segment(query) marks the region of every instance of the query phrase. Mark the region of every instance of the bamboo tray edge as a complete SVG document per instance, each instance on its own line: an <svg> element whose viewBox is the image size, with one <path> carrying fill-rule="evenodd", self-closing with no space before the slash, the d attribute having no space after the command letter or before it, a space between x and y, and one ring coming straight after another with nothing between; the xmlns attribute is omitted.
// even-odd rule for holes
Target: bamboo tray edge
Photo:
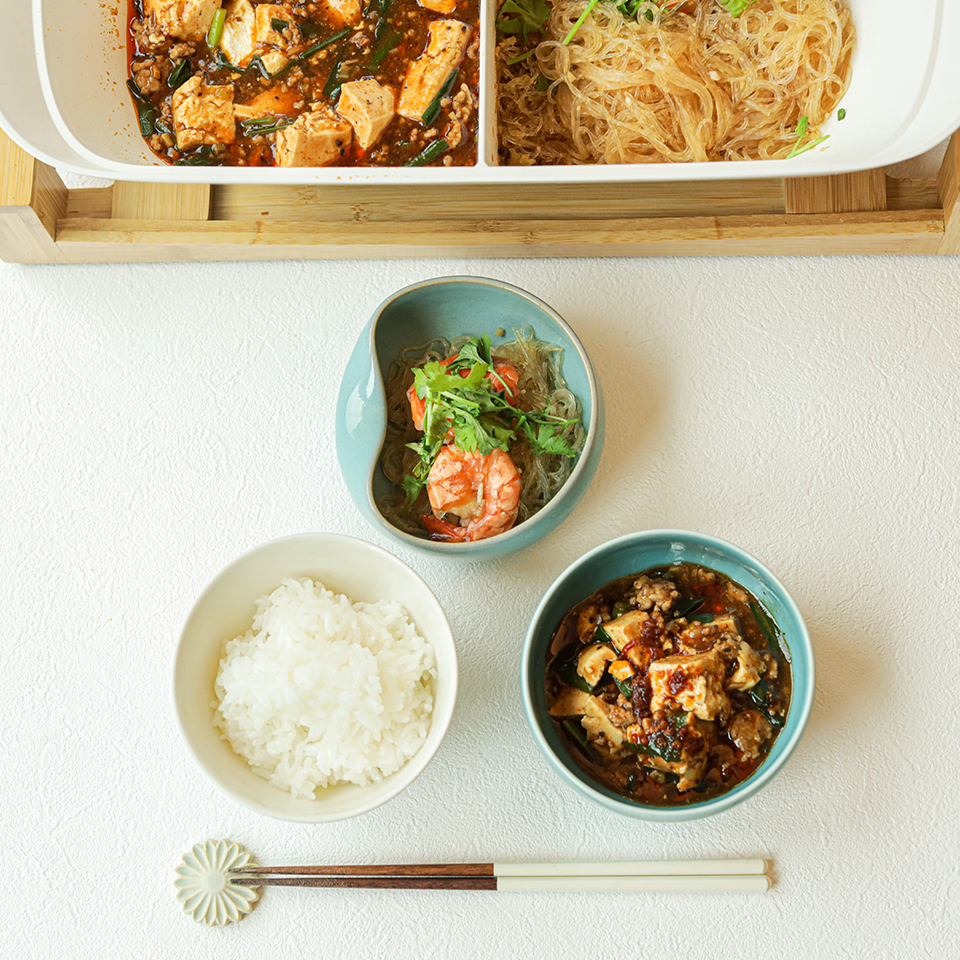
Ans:
<svg viewBox="0 0 960 960"><path fill-rule="evenodd" d="M884 254L960 254L960 133L953 136L936 180L894 180L881 169L825 177L765 180L623 184L444 187L375 186L271 187L115 183L112 187L68 190L54 169L29 155L0 131L0 258L6 262L35 263L439 257L642 256Z"/></svg>

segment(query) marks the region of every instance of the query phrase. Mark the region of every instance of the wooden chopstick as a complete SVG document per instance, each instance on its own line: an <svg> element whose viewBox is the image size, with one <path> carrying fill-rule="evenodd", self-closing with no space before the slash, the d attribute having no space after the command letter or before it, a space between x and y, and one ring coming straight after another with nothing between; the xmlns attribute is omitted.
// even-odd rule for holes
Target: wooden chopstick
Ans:
<svg viewBox="0 0 960 960"><path fill-rule="evenodd" d="M492 891L593 892L724 892L759 893L769 889L765 860L756 858L744 860L685 860L596 863L515 863L299 866L277 867L247 866L232 872L231 883L249 886L290 886L328 888L488 890Z"/></svg>
<svg viewBox="0 0 960 960"><path fill-rule="evenodd" d="M232 872L264 876L278 875L295 876L324 876L329 877L344 876L386 877L493 877L495 864L491 863L461 864L349 865L311 866L283 866L275 867L251 865L239 868Z"/></svg>
<svg viewBox="0 0 960 960"><path fill-rule="evenodd" d="M376 865L270 866L251 865L232 871L237 874L266 876L448 877L573 877L594 876L598 877L685 876L756 876L766 873L766 862L761 858L725 859L556 863L477 863Z"/></svg>

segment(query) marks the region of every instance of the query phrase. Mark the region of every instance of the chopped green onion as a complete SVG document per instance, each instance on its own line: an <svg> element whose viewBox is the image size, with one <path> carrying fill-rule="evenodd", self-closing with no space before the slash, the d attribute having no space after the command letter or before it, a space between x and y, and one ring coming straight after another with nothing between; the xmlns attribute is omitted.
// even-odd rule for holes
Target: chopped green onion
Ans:
<svg viewBox="0 0 960 960"><path fill-rule="evenodd" d="M169 87L176 89L188 80L192 76L193 72L192 64L188 58L184 58L171 73L168 79L168 83Z"/></svg>
<svg viewBox="0 0 960 960"><path fill-rule="evenodd" d="M845 108L840 108L837 115L837 119L840 121L845 120L846 112Z"/></svg>
<svg viewBox="0 0 960 960"><path fill-rule="evenodd" d="M284 20L277 18L271 18L271 26L274 31L282 34L290 25L289 21Z"/></svg>
<svg viewBox="0 0 960 960"><path fill-rule="evenodd" d="M299 55L299 60L307 60L320 50L341 39L353 31L349 27L341 30L324 39L315 44Z"/></svg>
<svg viewBox="0 0 960 960"><path fill-rule="evenodd" d="M263 135L276 132L294 123L294 118L286 117L278 117L271 115L248 120L241 121L244 135L251 136Z"/></svg>
<svg viewBox="0 0 960 960"><path fill-rule="evenodd" d="M531 48L531 49L521 54L506 61L506 65L513 65L529 58L536 52L536 48Z"/></svg>
<svg viewBox="0 0 960 960"><path fill-rule="evenodd" d="M376 68L380 66L389 54L397 45L402 38L402 32L395 30L391 30L383 35L373 47L369 61L369 66ZM380 21L384 23L387 21Z"/></svg>
<svg viewBox="0 0 960 960"><path fill-rule="evenodd" d="M458 74L458 69L454 69L446 81L441 87L436 95L424 112L421 119L424 125L429 125L434 121L439 113L442 100L449 96L452 87Z"/></svg>
<svg viewBox="0 0 960 960"><path fill-rule="evenodd" d="M807 115L802 115L799 121L795 132L797 139L795 145L788 154L786 159L790 159L800 155L812 149L827 139L829 135L823 136L808 144L801 146L803 140L807 133L809 121Z"/></svg>
<svg viewBox="0 0 960 960"><path fill-rule="evenodd" d="M138 113L138 119L141 135L145 138L149 138L155 135L156 112L149 101L145 99L134 79L127 79L127 85L133 97Z"/></svg>
<svg viewBox="0 0 960 960"><path fill-rule="evenodd" d="M443 138L431 142L420 154L404 164L404 166L422 166L428 164L451 147Z"/></svg>
<svg viewBox="0 0 960 960"><path fill-rule="evenodd" d="M824 135L808 144L801 146L798 143L785 158L790 159L800 155L814 148L829 138L829 135Z"/></svg>
<svg viewBox="0 0 960 960"><path fill-rule="evenodd" d="M214 161L211 150L209 146L204 146L191 156L181 158L174 161L174 165L213 165Z"/></svg>
<svg viewBox="0 0 960 960"><path fill-rule="evenodd" d="M588 745L587 736L580 722L568 719L561 722L561 726L567 733L582 749L586 749Z"/></svg>
<svg viewBox="0 0 960 960"><path fill-rule="evenodd" d="M339 93L343 81L339 76L340 67L346 51L342 50L337 54L322 91L323 96L329 99L335 99Z"/></svg>
<svg viewBox="0 0 960 960"><path fill-rule="evenodd" d="M207 45L212 50L216 49L219 45L221 41L226 18L226 10L221 8L215 12L207 37Z"/></svg>
<svg viewBox="0 0 960 960"><path fill-rule="evenodd" d="M590 0L587 6L563 41L563 45L568 45L586 19L596 6L599 0Z"/></svg>

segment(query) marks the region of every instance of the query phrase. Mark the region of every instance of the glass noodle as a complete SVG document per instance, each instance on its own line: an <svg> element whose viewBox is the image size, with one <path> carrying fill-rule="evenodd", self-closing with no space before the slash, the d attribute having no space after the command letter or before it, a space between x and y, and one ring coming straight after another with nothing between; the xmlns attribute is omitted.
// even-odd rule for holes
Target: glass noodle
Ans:
<svg viewBox="0 0 960 960"><path fill-rule="evenodd" d="M855 33L849 11L840 0L759 0L734 17L715 0L697 0L671 12L652 2L640 2L634 19L625 17L611 1L600 0L566 46L563 42L587 7L589 0L551 0L552 11L534 55L510 65L523 47L515 37L502 38L497 48L499 141L502 164L553 164L675 162L786 158L796 148L801 117L807 117L805 142L812 143L848 87Z"/></svg>

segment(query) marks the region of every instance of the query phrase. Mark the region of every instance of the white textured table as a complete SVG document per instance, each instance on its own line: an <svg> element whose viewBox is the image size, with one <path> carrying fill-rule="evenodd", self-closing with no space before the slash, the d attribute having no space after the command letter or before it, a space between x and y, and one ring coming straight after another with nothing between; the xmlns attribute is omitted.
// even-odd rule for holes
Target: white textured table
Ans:
<svg viewBox="0 0 960 960"><path fill-rule="evenodd" d="M0 650L3 685L0 843L9 878L0 920L0 955L13 958L491 957L551 958L947 957L960 930L957 815L960 552L960 270L956 259L907 259L297 263L24 268L0 265L2 582L10 628ZM549 301L575 326L597 363L608 402L608 440L599 473L584 502L561 530L530 550L493 565L447 566L402 553L435 589L458 635L462 677L457 713L445 743L425 774L398 799L362 818L336 825L306 826L261 819L217 792L189 757L176 729L170 695L171 660L181 622L201 587L225 563L254 544L297 531L329 529L380 541L353 509L334 462L332 420L339 375L356 335L379 300L407 282L450 273L486 275L517 283ZM536 751L521 714L517 666L522 634L541 591L581 552L627 530L681 526L728 538L764 559L784 580L809 622L818 658L818 692L809 732L786 769L756 798L719 817L673 826L646 825L598 811L561 784ZM778 884L765 896L581 896L270 890L250 918L228 929L206 930L186 918L173 897L173 867L193 842L211 837L236 838L269 862L335 862L763 856L774 859Z"/></svg>

